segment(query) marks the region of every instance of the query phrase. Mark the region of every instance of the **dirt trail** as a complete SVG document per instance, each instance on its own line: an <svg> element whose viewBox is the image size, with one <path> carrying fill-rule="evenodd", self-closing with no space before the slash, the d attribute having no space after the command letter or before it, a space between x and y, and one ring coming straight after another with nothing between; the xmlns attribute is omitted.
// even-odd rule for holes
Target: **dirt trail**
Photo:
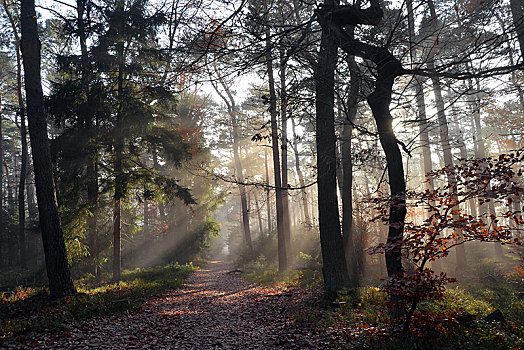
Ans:
<svg viewBox="0 0 524 350"><path fill-rule="evenodd" d="M317 336L306 330L296 328L291 320L293 305L302 302L300 291L285 291L254 285L229 272L233 269L232 265L221 261L212 261L204 268L191 275L183 287L166 294L147 301L142 311L128 314L119 314L106 317L93 318L79 325L72 326L69 333L58 335L40 335L31 342L33 348L114 349L327 349L328 345Z"/></svg>

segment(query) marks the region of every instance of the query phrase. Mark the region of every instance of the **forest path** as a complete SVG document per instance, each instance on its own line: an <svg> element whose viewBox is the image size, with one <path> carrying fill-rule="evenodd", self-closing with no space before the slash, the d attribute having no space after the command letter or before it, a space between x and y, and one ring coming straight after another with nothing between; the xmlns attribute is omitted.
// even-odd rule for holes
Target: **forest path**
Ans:
<svg viewBox="0 0 524 350"><path fill-rule="evenodd" d="M207 266L192 274L181 288L146 301L142 311L94 318L73 327L65 334L45 336L41 339L33 339L32 344L38 348L109 349L328 349L327 343L318 336L305 329L296 327L292 321L293 308L303 301L303 292L299 290L288 291L279 289L262 287L248 282L232 273L233 265L222 261L211 261Z"/></svg>

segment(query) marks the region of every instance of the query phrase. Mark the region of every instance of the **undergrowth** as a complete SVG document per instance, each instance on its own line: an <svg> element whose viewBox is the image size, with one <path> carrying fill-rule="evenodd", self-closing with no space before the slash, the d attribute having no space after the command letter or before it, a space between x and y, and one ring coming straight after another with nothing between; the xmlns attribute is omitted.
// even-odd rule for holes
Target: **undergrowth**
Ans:
<svg viewBox="0 0 524 350"><path fill-rule="evenodd" d="M98 279L91 276L75 281L78 291L78 295L55 300L50 299L48 290L41 288L25 288L19 287L12 291L0 293L0 346L3 340L14 337L23 337L32 332L48 330L57 331L69 322L79 322L95 316L139 310L145 298L179 287L188 275L196 269L191 263L185 265L173 264L167 266L143 269L127 270L122 271L122 280L117 283L110 283L102 277Z"/></svg>
<svg viewBox="0 0 524 350"><path fill-rule="evenodd" d="M315 328L331 340L333 348L342 349L489 349L511 350L524 348L524 315L523 270L501 270L479 266L474 274L475 278L463 279L460 285L449 286L439 300L426 300L420 303L414 316L410 332L407 336L399 338L392 335L392 323L389 317L389 309L388 296L377 287L362 287L355 290L341 292L337 302L327 308L320 300L298 308L295 313L294 320L299 326ZM316 288L322 286L322 277L319 267L294 270L279 274L276 267L261 257L255 261L243 265L244 277L252 282L266 285L270 284L291 287ZM503 321L487 322L485 317L498 309L504 317Z"/></svg>

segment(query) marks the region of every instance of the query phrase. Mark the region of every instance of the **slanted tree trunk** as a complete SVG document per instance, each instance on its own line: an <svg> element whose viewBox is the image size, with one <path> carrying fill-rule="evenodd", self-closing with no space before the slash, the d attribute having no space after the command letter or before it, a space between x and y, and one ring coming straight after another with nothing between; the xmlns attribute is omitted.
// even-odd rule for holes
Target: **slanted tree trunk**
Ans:
<svg viewBox="0 0 524 350"><path fill-rule="evenodd" d="M393 120L389 108L391 100L392 88L398 67L395 62L389 63L385 60L378 68L378 74L373 93L369 95L367 99L374 116L376 123L380 141L385 154L387 163L390 192L392 199L389 216L389 228L388 232L387 243L395 245L402 241L403 235L404 224L406 213L406 200L405 195L406 185L402 157L396 136L393 131ZM385 252L386 262L386 266L389 277L395 276L401 274L403 270L402 261L401 247L397 245ZM402 311L398 304L399 300L397 296L392 296L393 305L392 314L392 319L399 319L402 315Z"/></svg>
<svg viewBox="0 0 524 350"><path fill-rule="evenodd" d="M337 60L337 46L334 40L334 34L330 27L325 25L322 29L320 48L315 74L316 139L317 159L318 205L321 247L323 263L324 289L324 295L327 300L334 300L337 296L337 292L349 285L349 280L340 225L337 191L336 172L336 144L334 108L335 68ZM324 5L329 8L339 4L337 0L325 0Z"/></svg>
<svg viewBox="0 0 524 350"><path fill-rule="evenodd" d="M275 88L275 82L273 70L273 64L272 51L271 36L269 27L266 27L265 37L266 67L268 74L268 78L270 97L269 101L270 103L269 109L271 118L271 135L273 156L274 174L276 193L277 232L278 251L279 263L279 272L284 272L288 267L288 258L287 254L284 221L284 207L283 200L284 194L282 186L281 178L280 157L278 135L277 110L277 100Z"/></svg>
<svg viewBox="0 0 524 350"><path fill-rule="evenodd" d="M76 290L72 281L69 269L66 250L60 220L53 177L53 168L51 160L44 106L40 67L40 45L34 0L23 0L21 6L21 31L22 35L21 48L23 60L27 106L27 114L29 122L29 131L32 149L40 223L44 248L47 273L51 295L57 297L76 294Z"/></svg>

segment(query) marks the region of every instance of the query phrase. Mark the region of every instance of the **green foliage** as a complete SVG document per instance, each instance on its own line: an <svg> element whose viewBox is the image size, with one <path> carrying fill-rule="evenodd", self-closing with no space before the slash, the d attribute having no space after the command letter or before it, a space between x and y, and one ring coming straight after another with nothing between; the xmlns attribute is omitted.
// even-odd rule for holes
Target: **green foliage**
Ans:
<svg viewBox="0 0 524 350"><path fill-rule="evenodd" d="M283 287L291 287L314 288L322 286L322 277L320 269L314 269L308 268L293 270L289 270L283 273L279 273L277 265L274 263L269 263L265 256L260 255L257 260L242 265L240 268L245 274L242 276L248 280L248 281L264 285L272 285L277 284Z"/></svg>
<svg viewBox="0 0 524 350"><path fill-rule="evenodd" d="M523 301L514 293L501 298L504 302L494 303L490 300L493 292L486 288L481 291L471 291L460 288L446 289L441 300L427 300L421 303L414 316L412 330L403 340L393 336L388 311L389 306L387 294L376 287L359 288L357 295L353 293L342 293L339 299L341 308L334 312L325 312L322 322L327 323L322 327L345 329L341 336L343 340L336 344L342 348L379 349L411 349L415 348L432 349L512 349L521 348L524 344L524 328L522 322ZM501 310L505 317L505 323L488 323L482 319L495 309ZM391 341L392 336L395 340Z"/></svg>
<svg viewBox="0 0 524 350"><path fill-rule="evenodd" d="M71 320L80 321L96 316L141 309L140 308L145 297L159 294L171 289L178 288L189 274L196 269L192 264L181 265L173 264L171 265L145 269L125 270L122 274L122 281L118 283L109 283L92 278L85 278L77 282L79 294L75 296L57 300L50 300L46 290L39 288L17 288L12 292L5 292L0 294L0 338L23 336L33 331L41 331L45 329L60 330L63 323Z"/></svg>

